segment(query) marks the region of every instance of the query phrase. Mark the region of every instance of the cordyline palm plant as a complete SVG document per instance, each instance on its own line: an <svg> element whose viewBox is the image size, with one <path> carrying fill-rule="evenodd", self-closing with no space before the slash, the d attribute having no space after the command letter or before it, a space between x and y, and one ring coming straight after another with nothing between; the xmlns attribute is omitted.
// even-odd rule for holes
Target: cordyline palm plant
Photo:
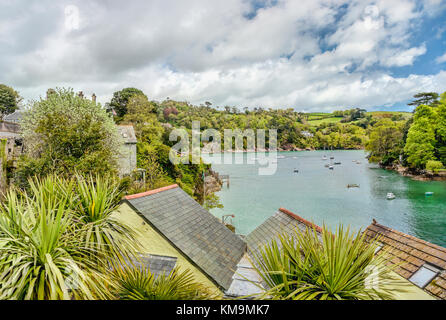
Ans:
<svg viewBox="0 0 446 320"><path fill-rule="evenodd" d="M111 278L115 286L117 298L123 300L197 300L214 298L215 296L210 293L208 289L195 281L192 273L188 270L181 271L176 266L170 273L154 274L148 268L141 265L137 265L129 259L124 260L114 261L111 274Z"/></svg>
<svg viewBox="0 0 446 320"><path fill-rule="evenodd" d="M131 254L137 251L140 245L136 238L135 232L112 215L117 208L121 199L121 194L119 188L119 183L111 179L98 176L85 178L79 175L76 177L75 190L77 197L73 207L73 211L82 230L82 240L86 246L95 250L107 253L112 256L116 254Z"/></svg>
<svg viewBox="0 0 446 320"><path fill-rule="evenodd" d="M377 240L367 241L364 234L359 233L354 234L340 226L334 234L324 228L320 235L313 229L308 228L304 231L296 229L291 237L286 235L281 235L278 241L273 241L254 254L253 264L269 289L262 297L277 299L312 300L345 300L380 299L392 299L395 292L404 292L404 283L392 276L389 269L386 265L385 255L376 256Z"/></svg>
<svg viewBox="0 0 446 320"><path fill-rule="evenodd" d="M10 191L6 196L6 200L0 211L0 235L1 239L0 252L0 299L90 299L106 297L105 280L98 268L88 260L84 259L86 253L78 239L72 226L72 215L66 210L67 198L62 198L57 201L37 195L32 198L23 198L14 191Z"/></svg>
<svg viewBox="0 0 446 320"><path fill-rule="evenodd" d="M52 176L41 179L37 178L30 180L29 193L13 190L9 191L0 207L0 299L102 299L110 297L110 289L113 285L105 275L109 272L109 260L124 252L132 253L137 244L127 227L113 218L111 214L117 205L117 191L114 183L107 179L91 178L84 180L79 177L75 179L64 179Z"/></svg>

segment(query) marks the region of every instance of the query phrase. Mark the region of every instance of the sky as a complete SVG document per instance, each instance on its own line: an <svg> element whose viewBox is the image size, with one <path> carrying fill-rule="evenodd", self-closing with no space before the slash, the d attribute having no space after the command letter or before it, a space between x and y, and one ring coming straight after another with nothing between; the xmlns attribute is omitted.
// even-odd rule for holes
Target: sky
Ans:
<svg viewBox="0 0 446 320"><path fill-rule="evenodd" d="M415 93L425 91L446 92L446 0L367 0L353 1L331 0L190 0L186 1L156 0L131 0L127 1L97 0L82 1L48 0L0 0L0 82L13 87L28 101L44 96L47 88L70 87L87 95L96 94L100 103L107 103L115 92L126 87L138 87L152 100L174 99L199 104L209 101L215 106L290 108L306 112L325 112L359 106L368 110L411 110L407 103Z"/></svg>

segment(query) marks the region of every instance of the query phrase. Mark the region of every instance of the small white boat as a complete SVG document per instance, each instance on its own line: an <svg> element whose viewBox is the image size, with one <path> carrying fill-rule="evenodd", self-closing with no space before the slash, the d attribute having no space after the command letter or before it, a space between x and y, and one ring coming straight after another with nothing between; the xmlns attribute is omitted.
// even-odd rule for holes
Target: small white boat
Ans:
<svg viewBox="0 0 446 320"><path fill-rule="evenodd" d="M328 158L324 155L322 159L323 160L327 160Z"/></svg>
<svg viewBox="0 0 446 320"><path fill-rule="evenodd" d="M278 157L277 155L277 159L283 159L286 157L284 156L279 155Z"/></svg>
<svg viewBox="0 0 446 320"><path fill-rule="evenodd" d="M387 200L392 200L396 198L396 196L392 193L391 192L386 194L388 195L386 196Z"/></svg>
<svg viewBox="0 0 446 320"><path fill-rule="evenodd" d="M334 169L333 165L329 165L329 169L331 170L335 170Z"/></svg>
<svg viewBox="0 0 446 320"><path fill-rule="evenodd" d="M435 192L425 192L425 196L432 196L434 193Z"/></svg>

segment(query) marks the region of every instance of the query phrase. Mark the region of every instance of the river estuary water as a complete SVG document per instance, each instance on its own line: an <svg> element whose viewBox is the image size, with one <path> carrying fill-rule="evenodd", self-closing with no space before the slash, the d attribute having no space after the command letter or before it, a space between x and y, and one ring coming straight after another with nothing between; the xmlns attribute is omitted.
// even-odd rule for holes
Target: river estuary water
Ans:
<svg viewBox="0 0 446 320"><path fill-rule="evenodd" d="M439 245L446 246L446 181L417 181L394 172L385 170L367 162L364 151L302 151L298 152L278 152L277 172L271 176L258 175L259 164L247 164L246 158L255 158L255 153L237 153L232 157L244 157L243 164L213 164L213 169L221 174L227 174L231 177L229 189L225 185L218 194L225 208L210 211L219 218L224 214L234 214L233 223L238 234L247 234L276 212L278 208L283 207L319 225L324 225L333 228L341 224L355 230L365 229L375 218L379 223ZM331 161L342 162L331 170L323 166ZM393 192L397 197L393 200L386 200L387 192ZM360 188L347 188L347 184L358 184ZM334 160L321 160L324 155L328 157L333 156ZM425 196L425 192L434 192L433 196ZM294 174L294 168L300 171Z"/></svg>

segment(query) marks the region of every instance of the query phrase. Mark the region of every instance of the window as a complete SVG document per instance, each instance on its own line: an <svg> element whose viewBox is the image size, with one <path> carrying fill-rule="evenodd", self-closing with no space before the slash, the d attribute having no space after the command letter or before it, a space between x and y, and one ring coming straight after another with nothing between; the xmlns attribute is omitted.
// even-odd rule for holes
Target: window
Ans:
<svg viewBox="0 0 446 320"><path fill-rule="evenodd" d="M432 279L436 277L440 270L433 266L428 264L425 264L409 278L409 282L410 281L415 284L421 288L423 288L428 284L429 284Z"/></svg>

